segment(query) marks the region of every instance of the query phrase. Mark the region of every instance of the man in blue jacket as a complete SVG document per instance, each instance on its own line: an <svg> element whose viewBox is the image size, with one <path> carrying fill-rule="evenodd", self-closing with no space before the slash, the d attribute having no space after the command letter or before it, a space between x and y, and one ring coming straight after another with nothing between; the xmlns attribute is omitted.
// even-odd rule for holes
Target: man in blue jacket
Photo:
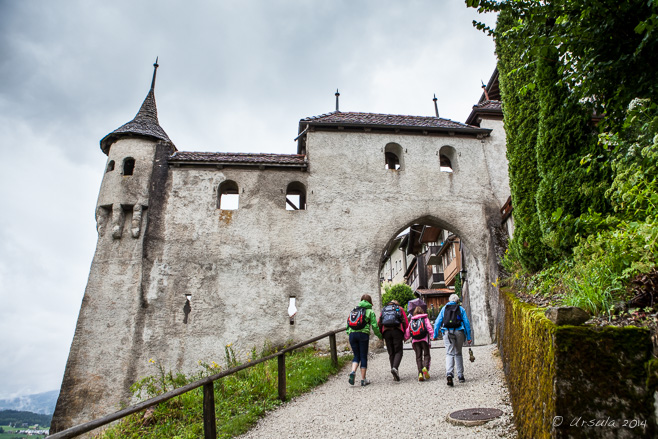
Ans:
<svg viewBox="0 0 658 439"><path fill-rule="evenodd" d="M470 346L472 340L470 323L463 307L459 306L459 298L455 293L449 296L449 302L443 307L435 323L433 339L437 340L439 330L441 331L446 351L446 373L448 386L453 386L453 372L456 365L458 379L460 383L465 383L462 350L465 339Z"/></svg>

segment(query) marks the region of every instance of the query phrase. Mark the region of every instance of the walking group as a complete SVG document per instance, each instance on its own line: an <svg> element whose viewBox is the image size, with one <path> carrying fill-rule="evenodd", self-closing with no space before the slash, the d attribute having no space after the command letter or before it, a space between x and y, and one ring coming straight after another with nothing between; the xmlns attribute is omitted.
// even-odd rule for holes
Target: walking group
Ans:
<svg viewBox="0 0 658 439"><path fill-rule="evenodd" d="M378 319L372 308L372 297L364 293L357 307L352 310L347 320L347 335L354 355L349 380L350 385L355 385L357 369L360 368L361 386L367 386L371 382L366 378L369 342L371 330L380 339L384 338L389 358L392 376L395 381L400 381L399 367L403 354L403 343L410 339L415 354L418 373L418 381L425 381L430 379L431 356L430 351L432 340L437 340L440 332L445 345L446 359L446 378L448 386L453 386L455 373L460 384L465 382L462 349L465 341L470 345L472 341L470 323L464 309L459 303L459 297L455 294L450 295L449 302L441 309L433 327L427 313L425 304L421 301L409 301L407 314L395 299L384 306Z"/></svg>

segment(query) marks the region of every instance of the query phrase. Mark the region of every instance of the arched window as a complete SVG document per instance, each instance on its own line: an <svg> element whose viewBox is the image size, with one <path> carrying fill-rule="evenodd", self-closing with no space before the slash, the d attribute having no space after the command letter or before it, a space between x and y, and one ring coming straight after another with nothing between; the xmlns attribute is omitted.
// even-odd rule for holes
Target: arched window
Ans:
<svg viewBox="0 0 658 439"><path fill-rule="evenodd" d="M115 164L114 160L110 160L107 165L106 172L110 172L114 170Z"/></svg>
<svg viewBox="0 0 658 439"><path fill-rule="evenodd" d="M456 152L454 148L450 146L443 146L439 152L439 157L440 171L445 172L454 173L457 169L456 164Z"/></svg>
<svg viewBox="0 0 658 439"><path fill-rule="evenodd" d="M218 208L224 210L237 210L239 205L239 189L237 183L231 180L227 180L220 183L218 191Z"/></svg>
<svg viewBox="0 0 658 439"><path fill-rule="evenodd" d="M390 170L400 170L402 167L402 148L399 144L395 143L390 143L385 146L384 152L385 154L385 169Z"/></svg>
<svg viewBox="0 0 658 439"><path fill-rule="evenodd" d="M133 175L133 173L135 165L135 159L128 157L130 158L125 158L123 162L123 174L124 176Z"/></svg>
<svg viewBox="0 0 658 439"><path fill-rule="evenodd" d="M286 191L286 210L306 210L306 189L303 183L295 181L288 184Z"/></svg>

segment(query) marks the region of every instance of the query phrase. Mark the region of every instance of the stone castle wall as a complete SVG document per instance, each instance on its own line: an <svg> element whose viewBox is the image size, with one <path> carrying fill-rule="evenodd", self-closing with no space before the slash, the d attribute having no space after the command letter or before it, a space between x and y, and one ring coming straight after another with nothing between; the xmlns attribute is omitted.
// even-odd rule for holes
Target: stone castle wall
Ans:
<svg viewBox="0 0 658 439"><path fill-rule="evenodd" d="M414 223L435 225L459 234L467 248L470 311L476 344L492 342L496 302L492 285L497 276L496 255L500 208L509 195L502 122L489 121L494 130L490 137L479 138L454 135L412 135L317 131L306 134L308 170L168 166L166 156L172 152L166 145L126 139L113 143L109 158L119 162L124 154L137 158L136 171L151 153L147 183L127 192L117 185L127 184L127 178L106 175L99 197L99 207L123 205L123 220L115 215L116 207L99 215L99 239L53 424L59 430L112 412L130 401L129 386L141 377L155 373L151 359L172 371L195 372L199 361L223 363L224 346L230 343L243 355L267 341L277 345L291 339L299 341L344 325L348 312L365 292L373 296L377 313L380 308L379 266L385 247L400 232ZM237 182L240 191L239 210L218 210L218 186L225 179ZM286 185L296 181L306 185L307 210L289 211L285 209ZM402 147L401 170L384 169L384 147L392 142ZM439 153L446 146L455 172L439 172ZM289 297L295 297L298 310L294 325L290 325L287 313ZM191 293L191 309L184 324L186 295ZM144 206L138 215L129 204ZM139 215L139 233L133 233ZM119 223L123 228L120 234L115 233Z"/></svg>

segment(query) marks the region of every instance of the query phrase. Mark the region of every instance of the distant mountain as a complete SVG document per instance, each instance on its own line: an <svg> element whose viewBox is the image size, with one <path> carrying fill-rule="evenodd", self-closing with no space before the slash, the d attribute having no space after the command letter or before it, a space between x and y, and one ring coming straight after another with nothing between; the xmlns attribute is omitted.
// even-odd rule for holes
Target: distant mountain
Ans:
<svg viewBox="0 0 658 439"><path fill-rule="evenodd" d="M26 411L39 414L52 415L54 411L59 392L59 390L54 390L52 391L7 399L0 399L0 410L9 410Z"/></svg>

